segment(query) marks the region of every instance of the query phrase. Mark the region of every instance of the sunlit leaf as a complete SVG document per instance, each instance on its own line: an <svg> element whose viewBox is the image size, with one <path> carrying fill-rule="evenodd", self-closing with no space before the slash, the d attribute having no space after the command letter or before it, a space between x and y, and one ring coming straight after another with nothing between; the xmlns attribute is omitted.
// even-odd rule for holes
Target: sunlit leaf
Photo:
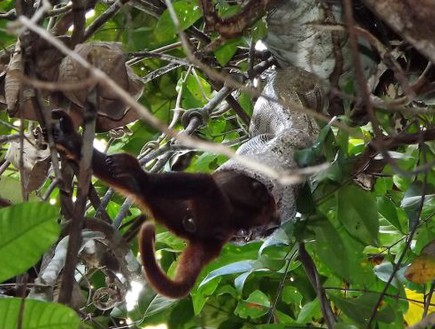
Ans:
<svg viewBox="0 0 435 329"><path fill-rule="evenodd" d="M251 260L245 260L247 261L242 261L230 264L213 271L207 275L205 279L201 282L200 286L206 284L210 281L217 277L224 276L222 275L236 274L250 271L254 270L255 261Z"/></svg>
<svg viewBox="0 0 435 329"><path fill-rule="evenodd" d="M161 295L155 295L154 297L146 309L146 315L149 316L156 314L173 306L176 302L176 300L167 298ZM151 289L148 285L148 289L150 289L151 291Z"/></svg>
<svg viewBox="0 0 435 329"><path fill-rule="evenodd" d="M261 247L259 251L260 255L261 255L266 248L274 246L288 246L290 242L288 236L283 229L279 228L271 235L265 240Z"/></svg>
<svg viewBox="0 0 435 329"><path fill-rule="evenodd" d="M188 0L181 0L183 1L174 2L173 7L177 15L179 23L179 27L182 31L186 29L196 22L202 15L202 13L196 1ZM155 33L161 41L167 40L175 36L176 30L174 23L170 14L168 10L165 10L161 16L156 27Z"/></svg>
<svg viewBox="0 0 435 329"><path fill-rule="evenodd" d="M75 311L63 305L59 304L51 303L28 299L23 300L19 298L7 298L3 299L0 299L0 328L9 329L18 328L18 323L21 315L21 324L19 328L24 329L78 329L80 324L80 320Z"/></svg>
<svg viewBox="0 0 435 329"><path fill-rule="evenodd" d="M21 184L19 180L12 177L9 177L4 175L0 177L0 197L7 200L11 201L13 203L17 203L21 202L22 198L21 189Z"/></svg>
<svg viewBox="0 0 435 329"><path fill-rule="evenodd" d="M408 310L404 315L404 319L407 325L411 326L421 321L424 313L425 306L425 298L424 294L413 291L409 289L405 289L406 296L409 300L409 306ZM435 306L429 306L427 314L431 314L431 313L435 312ZM433 294L431 299L430 304L435 305L435 297Z"/></svg>
<svg viewBox="0 0 435 329"><path fill-rule="evenodd" d="M22 273L35 264L48 249L57 240L60 230L58 223L56 221L58 214L58 209L45 203L26 203L11 206L6 208L0 209L0 259L9 260L0 266L0 282Z"/></svg>
<svg viewBox="0 0 435 329"><path fill-rule="evenodd" d="M243 286L244 288L245 283L249 276L252 272L247 272L243 273L237 277L236 278L234 281L234 285L237 291L241 293L243 290Z"/></svg>
<svg viewBox="0 0 435 329"><path fill-rule="evenodd" d="M239 44L239 40L237 39L232 39L220 47L215 50L214 53L220 65L225 66L231 59L236 52Z"/></svg>

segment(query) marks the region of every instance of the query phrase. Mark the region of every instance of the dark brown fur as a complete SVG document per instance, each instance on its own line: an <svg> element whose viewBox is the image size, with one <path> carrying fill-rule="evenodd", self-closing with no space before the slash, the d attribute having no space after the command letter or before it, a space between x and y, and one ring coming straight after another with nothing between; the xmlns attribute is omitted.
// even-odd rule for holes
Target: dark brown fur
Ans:
<svg viewBox="0 0 435 329"><path fill-rule="evenodd" d="M275 201L263 184L247 176L231 171L220 171L210 174L174 172L170 173L150 174L143 171L136 158L126 153L106 155L94 149L92 163L93 174L121 193L132 198L140 206L149 210L157 222L163 224L176 235L188 241L188 245L180 256L174 280L169 279L157 263L154 253L154 243L155 233L153 223L146 222L140 230L139 241L142 261L147 278L156 291L171 298L179 298L188 294L204 266L218 256L224 244L240 229L249 229L256 226L267 225L277 221ZM57 149L73 161L79 161L82 142L79 134L74 130L71 120L64 112L57 111L53 114L60 121L52 127Z"/></svg>

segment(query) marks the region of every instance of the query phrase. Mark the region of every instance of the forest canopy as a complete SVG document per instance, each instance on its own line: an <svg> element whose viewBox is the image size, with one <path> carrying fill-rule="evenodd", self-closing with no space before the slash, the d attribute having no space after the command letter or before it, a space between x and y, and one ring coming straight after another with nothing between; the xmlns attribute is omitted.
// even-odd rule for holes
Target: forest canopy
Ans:
<svg viewBox="0 0 435 329"><path fill-rule="evenodd" d="M59 328L66 329L89 328L330 328L431 328L435 326L435 213L434 30L435 5L429 1L393 0L113 0L31 1L0 1L0 259L0 328ZM149 175L169 172L210 175L228 166L252 172L276 199L276 186L293 197L277 201L277 209L286 209L279 225L239 230L225 240L219 256L206 263L186 298L172 299L159 295L147 281L142 268L137 236L142 224L153 219L134 200L116 192L112 186L127 186L136 168L126 166L121 175L102 180L92 175L92 146L104 154L129 153ZM180 263L196 266L197 258L179 261L187 242L157 222L154 255L164 273L173 278ZM79 139L79 153L74 160L60 148L53 126L59 123L59 110L70 118L74 138L62 140L67 149ZM263 143L257 152L270 151L286 165L275 168L267 155L260 159L239 156L256 137ZM225 193L240 204L246 196L236 188ZM270 146L285 129L287 134L278 151ZM198 229L189 217L181 223L188 231ZM209 210L210 216L225 213L219 206ZM243 209L263 209L251 202ZM214 201L205 190L201 200ZM158 188L146 195L157 199Z"/></svg>

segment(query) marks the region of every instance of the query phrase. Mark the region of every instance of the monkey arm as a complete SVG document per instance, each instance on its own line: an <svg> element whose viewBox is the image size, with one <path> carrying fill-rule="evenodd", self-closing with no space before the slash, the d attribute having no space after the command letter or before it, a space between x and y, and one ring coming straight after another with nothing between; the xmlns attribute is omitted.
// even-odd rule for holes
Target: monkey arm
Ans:
<svg viewBox="0 0 435 329"><path fill-rule="evenodd" d="M136 158L126 153L107 155L95 149L93 151L92 164L93 174L101 180L125 196L131 197L134 202L140 206L151 211L155 220L159 222L178 235L189 240L202 236L214 236L209 228L228 216L230 206L228 199L212 175L208 174L176 172L172 173L150 174L143 170ZM52 130L57 149L72 161L77 163L81 157L82 137L77 133L69 116L64 111L55 111L53 117L57 120ZM216 220L205 220L211 217Z"/></svg>
<svg viewBox="0 0 435 329"><path fill-rule="evenodd" d="M126 195L136 197L145 198L183 199L223 197L222 194L212 175L208 174L176 172L169 173L153 174L146 173L141 167L136 158L126 153L107 155L95 149L93 150L92 167L95 176ZM64 154L69 159L77 163L81 157L82 138L76 131L70 117L64 111L53 111L53 117L59 121L54 125L52 130L57 149Z"/></svg>

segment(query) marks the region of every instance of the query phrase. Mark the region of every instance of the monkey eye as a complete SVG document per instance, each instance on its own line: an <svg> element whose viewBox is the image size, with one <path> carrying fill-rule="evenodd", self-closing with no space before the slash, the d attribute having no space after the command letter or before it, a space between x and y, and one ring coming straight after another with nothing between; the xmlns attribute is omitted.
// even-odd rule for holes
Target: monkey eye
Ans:
<svg viewBox="0 0 435 329"><path fill-rule="evenodd" d="M196 228L197 229L194 221L193 218L189 217L190 218L184 218L182 222L184 229L188 232L192 233L196 232Z"/></svg>

